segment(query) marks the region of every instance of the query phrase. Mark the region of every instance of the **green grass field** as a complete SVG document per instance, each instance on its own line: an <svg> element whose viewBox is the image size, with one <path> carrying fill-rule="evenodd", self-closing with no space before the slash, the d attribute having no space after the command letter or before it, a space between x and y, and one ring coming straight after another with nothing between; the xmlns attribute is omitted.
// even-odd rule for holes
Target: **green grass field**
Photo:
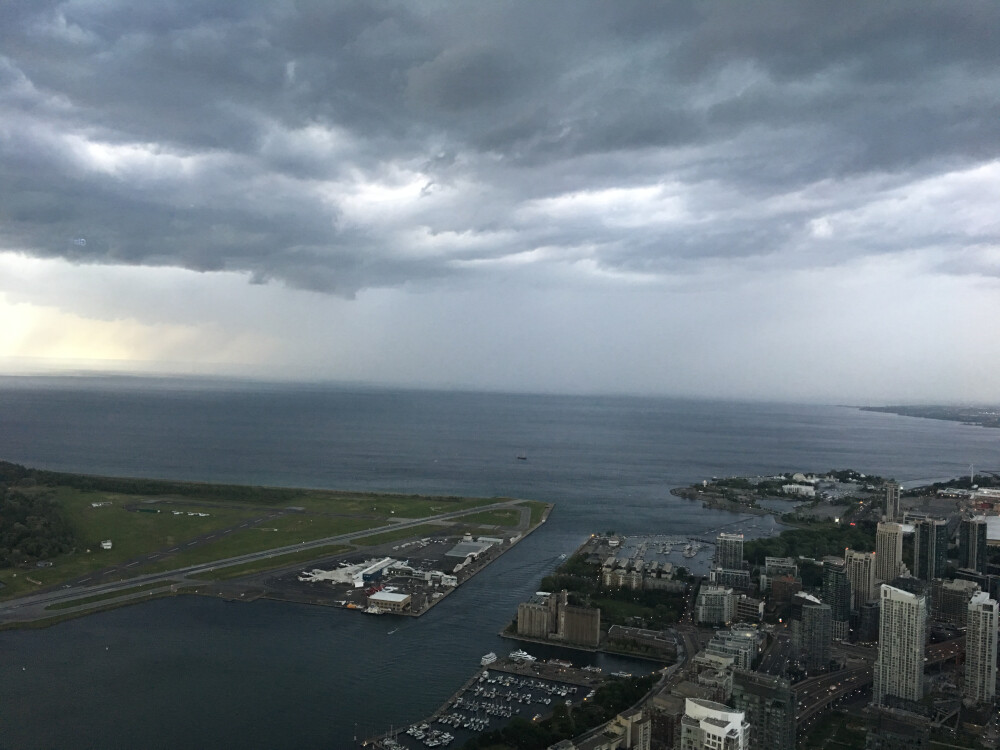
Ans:
<svg viewBox="0 0 1000 750"><path fill-rule="evenodd" d="M28 570L0 569L0 597L5 598L21 595L121 563L148 552L169 549L200 535L223 529L260 515L260 510L222 507L213 508L185 505L160 506L161 513L130 512L124 509L124 504L137 502L137 498L98 492L89 492L66 488L52 488L49 496L61 506L81 545L75 552L54 558L52 567ZM102 550L100 542L107 539L112 541L112 550ZM141 566L135 566L130 573L146 572ZM209 514L205 516L186 515L189 511ZM94 509L92 503L111 503Z"/></svg>
<svg viewBox="0 0 1000 750"><path fill-rule="evenodd" d="M263 560L222 568L212 571L196 574L190 577L199 580L211 581L216 580L227 580L279 568L299 562L305 563L348 551L351 547L344 545L328 545L322 547L276 555Z"/></svg>
<svg viewBox="0 0 1000 750"><path fill-rule="evenodd" d="M463 516L459 519L462 523L466 523L512 527L518 526L521 514L519 510L515 509L495 509L467 515Z"/></svg>
<svg viewBox="0 0 1000 750"><path fill-rule="evenodd" d="M43 494L57 503L74 529L79 545L74 552L52 559L52 567L0 570L0 598L11 598L56 585L157 551L165 555L157 561L128 568L128 576L164 571L385 525L398 518L419 518L457 510L473 509L495 503L497 499L369 494L333 491L227 487L189 483L161 483L149 480L136 480L144 494L129 494L101 489L81 489L79 480L73 486L41 485L21 491ZM281 509L298 509L248 528L228 529ZM97 478L82 485L117 488L128 481ZM184 549L193 539L215 533L216 539ZM102 550L100 541L112 540L112 550ZM125 506L133 507L155 512L126 511Z"/></svg>
<svg viewBox="0 0 1000 750"><path fill-rule="evenodd" d="M530 524L533 527L540 523L549 504L537 501L525 501L518 504L520 505L529 507L531 513Z"/></svg>
<svg viewBox="0 0 1000 750"><path fill-rule="evenodd" d="M166 571L286 546L365 529L377 525L377 521L296 514L267 520L259 525L237 530L204 544L187 549L183 548L151 564L136 566L134 574Z"/></svg>
<svg viewBox="0 0 1000 750"><path fill-rule="evenodd" d="M421 538L428 536L447 534L447 528L433 524L424 524L415 527L385 532L361 538L355 539L354 544L362 546L373 546L411 538Z"/></svg>
<svg viewBox="0 0 1000 750"><path fill-rule="evenodd" d="M62 474L2 464L22 494L44 496L57 504L74 532L77 545L73 551L50 560L48 567L0 569L0 599L12 598L77 579L84 579L103 569L118 567L150 554L159 558L124 568L123 577L170 570L389 525L395 519L420 519L443 513L481 508L507 499L363 493L307 489L260 487ZM465 529L487 534L497 533L493 527L517 526L520 513L513 508L475 512L457 521ZM427 524L416 528L369 535L356 543L369 545L440 533L443 527ZM530 508L532 525L539 523L547 504L524 500L519 504ZM323 556L323 550L312 550L301 559ZM113 542L110 550L101 549L103 539ZM298 559L292 551L284 562ZM285 511L280 517L268 518L272 513Z"/></svg>

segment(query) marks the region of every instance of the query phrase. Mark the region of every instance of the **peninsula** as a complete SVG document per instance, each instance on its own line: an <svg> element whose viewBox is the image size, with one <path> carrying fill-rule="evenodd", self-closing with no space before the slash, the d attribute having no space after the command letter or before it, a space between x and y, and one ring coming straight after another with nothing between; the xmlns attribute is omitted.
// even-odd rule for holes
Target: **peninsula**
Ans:
<svg viewBox="0 0 1000 750"><path fill-rule="evenodd" d="M519 499L383 494L107 477L51 472L0 461L0 627L50 622L159 596L190 593L248 600L262 597L344 607L373 613L421 614L541 524L553 507L549 504Z"/></svg>

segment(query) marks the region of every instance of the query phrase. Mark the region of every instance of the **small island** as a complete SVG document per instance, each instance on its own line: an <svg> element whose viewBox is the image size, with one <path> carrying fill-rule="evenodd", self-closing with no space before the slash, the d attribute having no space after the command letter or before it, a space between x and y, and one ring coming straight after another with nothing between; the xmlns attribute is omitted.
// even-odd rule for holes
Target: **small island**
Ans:
<svg viewBox="0 0 1000 750"><path fill-rule="evenodd" d="M70 617L157 597L191 593L244 601L263 597L346 608L374 614L421 615L545 521L552 504L508 498L476 498L365 493L108 477L52 472L0 461L0 627L51 624Z"/></svg>

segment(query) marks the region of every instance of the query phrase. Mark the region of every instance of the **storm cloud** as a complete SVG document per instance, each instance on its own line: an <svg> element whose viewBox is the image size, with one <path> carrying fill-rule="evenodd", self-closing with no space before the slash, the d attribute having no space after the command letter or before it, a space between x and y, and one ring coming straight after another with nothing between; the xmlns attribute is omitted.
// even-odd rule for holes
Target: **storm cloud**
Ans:
<svg viewBox="0 0 1000 750"><path fill-rule="evenodd" d="M82 266L168 268L237 275L253 285L274 285L349 300L370 289L460 295L499 284L513 297L541 290L557 295L715 294L800 275L901 264L935 278L969 277L989 283L1000 274L1000 42L1000 6L990 2L883 2L874 4L571 2L446 3L265 1L153 3L31 0L0 5L0 250ZM46 303L23 289L7 285L11 299Z"/></svg>

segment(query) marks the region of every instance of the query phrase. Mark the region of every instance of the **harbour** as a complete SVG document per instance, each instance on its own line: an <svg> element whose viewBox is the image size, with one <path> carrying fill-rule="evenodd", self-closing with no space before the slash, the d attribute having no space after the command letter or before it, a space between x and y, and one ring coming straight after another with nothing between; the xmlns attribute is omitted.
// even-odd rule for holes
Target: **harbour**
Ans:
<svg viewBox="0 0 1000 750"><path fill-rule="evenodd" d="M996 432L947 422L913 420L837 407L699 402L661 399L607 399L357 390L231 389L222 401L196 390L8 388L0 431L0 456L45 468L117 476L148 476L275 486L308 486L411 493L522 497L556 503L549 521L418 619L392 614L370 619L342 609L260 599L250 604L207 597L177 596L68 621L48 629L0 632L0 655L14 666L0 689L0 703L19 721L5 724L3 743L12 750L106 745L154 748L232 746L265 750L331 750L429 716L465 681L486 651L504 656L516 646L495 635L559 562L593 532L711 538L717 529L739 531L760 519L759 537L771 533L769 517L724 512L673 496L669 490L715 475L772 473L780 468L837 465L877 468L904 481L955 474L955 467L990 464L996 453ZM635 660L564 649L554 644L521 644L541 661L556 657L613 671L634 671ZM119 421L113 430L87 428L84 441L73 426L100 425L113 413ZM680 546L672 549L673 562L686 566ZM256 429L239 428L250 414ZM512 458L524 446L529 461ZM138 711L136 705L156 705L157 711ZM302 419L312 419L311 431L302 431Z"/></svg>
<svg viewBox="0 0 1000 750"><path fill-rule="evenodd" d="M517 717L532 721L539 721L549 716L556 707L577 705L593 697L597 688L609 678L630 677L631 673L619 672L608 675L593 666L575 667L568 661L557 659L540 660L519 649L511 653L507 658L489 662L489 667L479 669L428 718L404 728L390 729L387 733L359 741L359 746L393 750L416 750L421 747L446 747L455 743L459 747L473 737L483 732L499 729Z"/></svg>

